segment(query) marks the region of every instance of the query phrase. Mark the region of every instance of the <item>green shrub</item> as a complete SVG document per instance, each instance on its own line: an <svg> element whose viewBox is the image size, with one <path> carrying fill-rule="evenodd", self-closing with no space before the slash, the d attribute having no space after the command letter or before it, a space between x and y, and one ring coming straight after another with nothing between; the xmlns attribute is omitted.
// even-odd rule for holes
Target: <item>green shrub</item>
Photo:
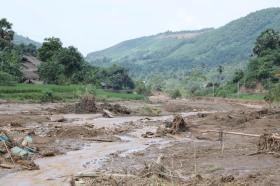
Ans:
<svg viewBox="0 0 280 186"><path fill-rule="evenodd" d="M55 97L52 91L47 91L43 92L43 93L40 100L42 101L40 102L53 102L55 99Z"/></svg>
<svg viewBox="0 0 280 186"><path fill-rule="evenodd" d="M136 86L135 91L137 94L141 94L142 95L147 96L151 95L151 86L147 85L146 86L144 82L136 82Z"/></svg>
<svg viewBox="0 0 280 186"><path fill-rule="evenodd" d="M220 88L216 89L215 94L216 96L223 97L228 97L233 94L237 93L237 84L235 83L232 83L228 84L222 87L218 87Z"/></svg>
<svg viewBox="0 0 280 186"><path fill-rule="evenodd" d="M266 95L264 99L268 102L272 102L270 103L276 102L280 102L280 83L279 83L275 85L269 90L269 91L267 95Z"/></svg>
<svg viewBox="0 0 280 186"><path fill-rule="evenodd" d="M177 89L171 93L171 97L174 99L182 97L181 93L179 89Z"/></svg>
<svg viewBox="0 0 280 186"><path fill-rule="evenodd" d="M15 77L8 73L0 71L0 85L13 85L17 83L15 82L17 82Z"/></svg>
<svg viewBox="0 0 280 186"><path fill-rule="evenodd" d="M142 115L149 116L159 116L161 114L161 110L159 108L153 107L146 105L145 105L142 110L143 111L140 111Z"/></svg>

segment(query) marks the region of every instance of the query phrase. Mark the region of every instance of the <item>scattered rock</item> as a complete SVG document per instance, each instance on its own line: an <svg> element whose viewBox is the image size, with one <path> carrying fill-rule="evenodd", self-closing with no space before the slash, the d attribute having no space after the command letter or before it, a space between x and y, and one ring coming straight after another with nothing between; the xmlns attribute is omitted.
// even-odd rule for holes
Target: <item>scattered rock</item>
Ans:
<svg viewBox="0 0 280 186"><path fill-rule="evenodd" d="M228 176L222 176L221 181L222 182L226 183L234 181L235 177L234 179L234 176L230 175Z"/></svg>
<svg viewBox="0 0 280 186"><path fill-rule="evenodd" d="M65 121L65 118L63 116L57 115L56 116L52 116L49 118L51 121L52 122L61 122Z"/></svg>
<svg viewBox="0 0 280 186"><path fill-rule="evenodd" d="M143 138L151 138L155 137L155 133L149 131L147 132L146 133L141 135Z"/></svg>
<svg viewBox="0 0 280 186"><path fill-rule="evenodd" d="M44 150L40 151L40 154L45 157L48 157L55 156L55 151L53 150Z"/></svg>
<svg viewBox="0 0 280 186"><path fill-rule="evenodd" d="M103 117L109 118L113 118L114 116L113 115L109 110L103 109Z"/></svg>
<svg viewBox="0 0 280 186"><path fill-rule="evenodd" d="M205 113L199 113L196 115L200 118L203 118L207 116L207 114Z"/></svg>

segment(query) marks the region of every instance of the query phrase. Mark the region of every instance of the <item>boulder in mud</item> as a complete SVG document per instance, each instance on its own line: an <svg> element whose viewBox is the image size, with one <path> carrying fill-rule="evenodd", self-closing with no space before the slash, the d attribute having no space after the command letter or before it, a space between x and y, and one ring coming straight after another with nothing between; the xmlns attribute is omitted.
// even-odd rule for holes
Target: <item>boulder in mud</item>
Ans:
<svg viewBox="0 0 280 186"><path fill-rule="evenodd" d="M50 116L49 118L51 122L61 122L65 121L65 118L64 117L60 115L55 115L57 116Z"/></svg>

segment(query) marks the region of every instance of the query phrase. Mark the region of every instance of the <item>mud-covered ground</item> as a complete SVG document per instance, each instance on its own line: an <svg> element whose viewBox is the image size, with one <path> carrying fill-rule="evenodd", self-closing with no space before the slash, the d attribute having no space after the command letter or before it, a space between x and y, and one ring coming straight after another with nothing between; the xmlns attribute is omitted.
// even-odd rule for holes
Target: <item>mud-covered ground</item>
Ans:
<svg viewBox="0 0 280 186"><path fill-rule="evenodd" d="M26 158L12 156L15 160L15 167L5 168L0 168L0 184L13 185L147 185L280 185L280 156L277 152L269 153L258 153L258 147L259 137L228 134L223 134L209 131L214 130L250 134L279 133L280 111L267 109L263 102L241 101L215 98L174 100L163 97L151 97L150 102L136 101L126 101L110 103L97 103L93 113L72 109L73 104L59 103L45 104L11 103L3 101L0 104L0 123L1 131L6 131L10 138L31 136L33 140L28 146L36 148L36 153L24 160L34 162L40 170L27 170L20 159ZM182 114L188 129L175 134L158 132L171 124L175 114ZM10 157L4 151L0 161L0 165L13 165Z"/></svg>

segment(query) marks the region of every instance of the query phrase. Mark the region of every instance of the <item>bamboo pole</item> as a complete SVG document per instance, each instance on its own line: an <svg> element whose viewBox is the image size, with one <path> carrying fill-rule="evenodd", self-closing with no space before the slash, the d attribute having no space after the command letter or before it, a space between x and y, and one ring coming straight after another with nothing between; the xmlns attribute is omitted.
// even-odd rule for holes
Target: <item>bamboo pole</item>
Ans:
<svg viewBox="0 0 280 186"><path fill-rule="evenodd" d="M222 132L225 134L229 134L238 135L252 137L259 137L262 135L256 134L250 134L237 132L225 131ZM210 132L219 133L222 131L216 130L206 130L202 132L205 133L209 133ZM275 137L277 140L279 138L280 140L280 137Z"/></svg>
<svg viewBox="0 0 280 186"><path fill-rule="evenodd" d="M15 166L16 166L11 154L4 140L3 142L8 153L12 162L15 168Z"/></svg>

